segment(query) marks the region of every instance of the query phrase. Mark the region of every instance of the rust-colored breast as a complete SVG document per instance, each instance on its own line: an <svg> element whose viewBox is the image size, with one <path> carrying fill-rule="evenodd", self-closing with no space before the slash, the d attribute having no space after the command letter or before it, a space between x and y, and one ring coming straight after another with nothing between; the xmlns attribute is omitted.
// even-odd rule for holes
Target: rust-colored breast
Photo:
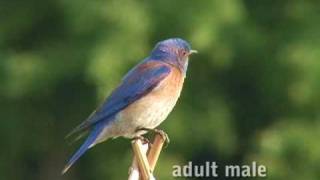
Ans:
<svg viewBox="0 0 320 180"><path fill-rule="evenodd" d="M135 102L130 105L119 114L119 118L120 122L118 131L124 131L123 127L125 126L128 128L137 127L154 128L159 125L162 121L166 119L168 115L172 110L176 103L180 95L182 88L184 80L184 75L176 68L172 67L169 75L156 87L151 92ZM126 128L126 133L128 130ZM125 125L121 123L127 124Z"/></svg>

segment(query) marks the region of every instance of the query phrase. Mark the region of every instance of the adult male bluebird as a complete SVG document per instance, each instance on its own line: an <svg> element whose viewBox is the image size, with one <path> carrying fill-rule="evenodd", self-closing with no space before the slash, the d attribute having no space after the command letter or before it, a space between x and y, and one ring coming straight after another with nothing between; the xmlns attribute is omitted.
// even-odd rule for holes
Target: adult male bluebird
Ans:
<svg viewBox="0 0 320 180"><path fill-rule="evenodd" d="M110 138L115 138L120 136L128 138L137 138L147 132L146 129L154 129L163 121L164 121L175 105L180 95L187 70L189 55L197 51L191 49L190 45L186 41L179 38L172 38L157 43L150 55L126 74L120 84L97 110L92 113L89 117L72 131L71 134L88 130L89 134L86 140L68 162L62 172L63 174L91 147Z"/></svg>

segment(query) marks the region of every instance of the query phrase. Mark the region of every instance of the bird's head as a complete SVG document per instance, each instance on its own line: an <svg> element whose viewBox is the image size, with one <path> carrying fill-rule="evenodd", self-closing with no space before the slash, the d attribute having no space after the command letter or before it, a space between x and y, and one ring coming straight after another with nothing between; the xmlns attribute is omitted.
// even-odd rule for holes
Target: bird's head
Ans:
<svg viewBox="0 0 320 180"><path fill-rule="evenodd" d="M182 71L185 73L187 69L189 56L194 53L198 53L197 52L196 50L192 50L190 44L184 40L179 38L171 38L157 43L153 50L151 54L151 59L162 61L177 67Z"/></svg>

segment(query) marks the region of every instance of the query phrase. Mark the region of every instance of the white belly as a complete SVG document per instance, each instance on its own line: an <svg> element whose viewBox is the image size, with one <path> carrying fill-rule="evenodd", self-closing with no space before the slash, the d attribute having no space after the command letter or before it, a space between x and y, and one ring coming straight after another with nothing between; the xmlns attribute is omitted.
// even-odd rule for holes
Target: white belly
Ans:
<svg viewBox="0 0 320 180"><path fill-rule="evenodd" d="M154 128L158 126L162 121L164 121L172 110L176 103L177 99L177 98L173 99L167 99L155 101L153 103L149 103L147 107L145 107L144 111L141 111L141 113L137 113L131 120L134 125L143 127L148 128Z"/></svg>
<svg viewBox="0 0 320 180"><path fill-rule="evenodd" d="M172 110L175 105L178 98L173 98L163 99L150 103L150 101L147 97L146 99L142 98L137 104L137 106L133 112L121 112L117 115L113 130L112 131L115 136L124 136L130 138L136 136L136 130L140 128L150 128L152 129L156 127L167 118L167 117ZM139 104L143 104L142 106Z"/></svg>

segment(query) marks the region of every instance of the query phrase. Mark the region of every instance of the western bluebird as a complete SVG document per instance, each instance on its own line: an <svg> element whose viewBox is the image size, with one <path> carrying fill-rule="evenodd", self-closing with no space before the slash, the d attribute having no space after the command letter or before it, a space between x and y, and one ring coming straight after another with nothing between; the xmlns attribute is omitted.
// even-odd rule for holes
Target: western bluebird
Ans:
<svg viewBox="0 0 320 180"><path fill-rule="evenodd" d="M189 55L197 51L191 49L190 45L186 41L179 38L173 38L158 42L149 56L127 73L120 84L97 110L92 113L88 118L73 130L70 134L89 130L89 134L86 140L68 162L62 172L63 174L91 147L110 138L115 138L120 136L128 138L132 138L139 137L147 131L139 131L142 129L154 129L163 121L164 121L175 105L180 95L187 69Z"/></svg>

